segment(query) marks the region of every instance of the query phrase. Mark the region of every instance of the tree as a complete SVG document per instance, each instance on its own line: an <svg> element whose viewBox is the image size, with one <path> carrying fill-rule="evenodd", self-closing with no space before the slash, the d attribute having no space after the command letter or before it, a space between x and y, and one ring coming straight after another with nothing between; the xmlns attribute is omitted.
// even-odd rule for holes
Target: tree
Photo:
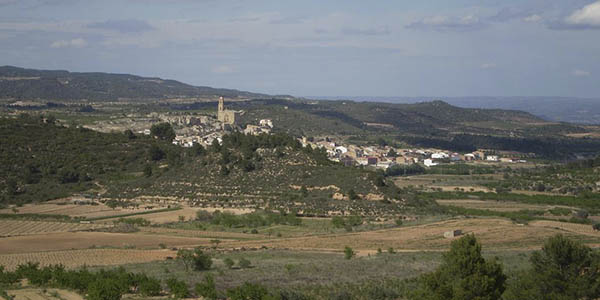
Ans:
<svg viewBox="0 0 600 300"><path fill-rule="evenodd" d="M204 278L204 281L196 284L195 290L197 295L201 296L205 299L214 300L212 299L217 299L218 295L215 284L214 278L211 274L207 274Z"/></svg>
<svg viewBox="0 0 600 300"><path fill-rule="evenodd" d="M192 148L193 153L197 156L204 156L206 153L206 149L201 145L197 143L195 143Z"/></svg>
<svg viewBox="0 0 600 300"><path fill-rule="evenodd" d="M197 271L208 270L211 268L212 264L212 259L209 254L203 252L200 248L196 248L194 251L193 261L194 265L194 269Z"/></svg>
<svg viewBox="0 0 600 300"><path fill-rule="evenodd" d="M391 147L387 154L387 158L388 157L394 158L398 156L398 155L394 149L392 148Z"/></svg>
<svg viewBox="0 0 600 300"><path fill-rule="evenodd" d="M232 269L235 264L235 262L230 258L228 257L223 260L223 261L226 266L230 269Z"/></svg>
<svg viewBox="0 0 600 300"><path fill-rule="evenodd" d="M186 270L187 272L191 266L192 266L194 258L193 259L194 254L191 250L187 249L179 249L177 253L176 259L180 260L184 265Z"/></svg>
<svg viewBox="0 0 600 300"><path fill-rule="evenodd" d="M450 251L443 255L443 261L441 265L436 271L424 275L419 278L419 288L411 295L413 299L450 299L454 300L465 299L492 300L495 299L500 299L505 289L505 285L506 277L503 273L502 266L494 260L490 261L486 261L481 254L481 246L477 241L474 235L467 235L457 240L452 242Z"/></svg>
<svg viewBox="0 0 600 300"><path fill-rule="evenodd" d="M134 134L132 130L128 129L124 131L124 133L127 137L127 138L131 140L136 139L136 135Z"/></svg>
<svg viewBox="0 0 600 300"><path fill-rule="evenodd" d="M351 188L348 192L348 196L350 200L358 200L360 198L356 192L352 189Z"/></svg>
<svg viewBox="0 0 600 300"><path fill-rule="evenodd" d="M87 299L92 300L120 300L122 295L119 282L115 279L109 278L100 278L93 282L88 286L87 292L88 296Z"/></svg>
<svg viewBox="0 0 600 300"><path fill-rule="evenodd" d="M146 166L144 168L143 172L145 177L151 177L152 175L152 166L150 164L146 164Z"/></svg>
<svg viewBox="0 0 600 300"><path fill-rule="evenodd" d="M165 123L161 123L152 125L151 129L151 133L153 136L162 140L171 141L175 138L176 134L172 127L169 123L163 122Z"/></svg>
<svg viewBox="0 0 600 300"><path fill-rule="evenodd" d="M351 247L347 246L344 249L344 253L345 259L349 260L355 256L355 253Z"/></svg>
<svg viewBox="0 0 600 300"><path fill-rule="evenodd" d="M574 299L596 299L600 297L600 287L598 283L600 279L600 255L580 242L571 240L561 235L556 235L546 241L541 251L534 252L530 258L532 268L522 273L514 283L510 285L505 296L506 300L521 299L525 300L532 299Z"/></svg>
<svg viewBox="0 0 600 300"><path fill-rule="evenodd" d="M185 298L189 296L189 290L187 285L184 281L178 280L175 278L171 278L166 281L167 286L170 290L171 294L177 298Z"/></svg>
<svg viewBox="0 0 600 300"><path fill-rule="evenodd" d="M166 154L161 148L154 144L150 147L149 151L149 155L151 160L156 161L163 160L161 159L165 158Z"/></svg>

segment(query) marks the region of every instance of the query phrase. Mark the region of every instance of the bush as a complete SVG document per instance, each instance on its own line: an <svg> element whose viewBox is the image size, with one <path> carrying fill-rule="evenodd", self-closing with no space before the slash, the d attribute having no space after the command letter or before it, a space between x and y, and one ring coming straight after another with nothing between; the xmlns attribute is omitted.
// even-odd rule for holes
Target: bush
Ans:
<svg viewBox="0 0 600 300"><path fill-rule="evenodd" d="M145 276L143 276L139 282L138 285L138 290L142 296L156 296L160 294L161 290L161 288L160 281L154 278L150 278Z"/></svg>
<svg viewBox="0 0 600 300"><path fill-rule="evenodd" d="M243 285L233 289L227 290L227 295L230 300L259 300L268 299L269 294L266 288L258 284L244 283Z"/></svg>
<svg viewBox="0 0 600 300"><path fill-rule="evenodd" d="M91 283L88 287L87 292L87 299L92 300L120 300L122 295L122 291L120 288L120 283L116 279L106 278L99 278Z"/></svg>
<svg viewBox="0 0 600 300"><path fill-rule="evenodd" d="M249 260L245 258L241 258L238 263L238 264L242 269L246 268L250 268L251 266L251 262Z"/></svg>
<svg viewBox="0 0 600 300"><path fill-rule="evenodd" d="M189 296L189 292L187 284L184 281L178 280L175 278L171 278L166 281L167 286L171 293L171 294L177 298L185 298Z"/></svg>
<svg viewBox="0 0 600 300"><path fill-rule="evenodd" d="M211 269L212 263L212 259L209 254L203 252L200 248L196 248L194 252L194 259L193 257L194 265L194 269L198 271L207 270Z"/></svg>
<svg viewBox="0 0 600 300"><path fill-rule="evenodd" d="M353 249L348 246L347 245L344 249L344 253L345 259L349 260L355 256L355 251L354 253Z"/></svg>
<svg viewBox="0 0 600 300"><path fill-rule="evenodd" d="M218 296L214 280L214 278L211 274L207 274L204 279L204 281L197 284L195 288L196 293L198 296L202 296L205 299L214 300L212 299L217 299Z"/></svg>
<svg viewBox="0 0 600 300"><path fill-rule="evenodd" d="M228 257L223 260L224 264L230 269L232 269L235 264L235 263L232 259Z"/></svg>

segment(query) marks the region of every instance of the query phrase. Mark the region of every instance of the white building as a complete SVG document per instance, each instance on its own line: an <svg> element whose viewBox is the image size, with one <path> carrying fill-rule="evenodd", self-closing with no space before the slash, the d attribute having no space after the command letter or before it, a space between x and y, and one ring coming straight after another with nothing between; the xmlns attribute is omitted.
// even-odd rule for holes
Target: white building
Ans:
<svg viewBox="0 0 600 300"><path fill-rule="evenodd" d="M442 159L447 158L450 156L446 153L442 152L435 152L437 153L433 153L431 156L432 159Z"/></svg>
<svg viewBox="0 0 600 300"><path fill-rule="evenodd" d="M424 161L424 165L428 167L434 166L439 164L432 161L434 160L430 159L425 159Z"/></svg>
<svg viewBox="0 0 600 300"><path fill-rule="evenodd" d="M488 155L486 158L487 161L492 161L497 162L499 159L500 158L496 155Z"/></svg>

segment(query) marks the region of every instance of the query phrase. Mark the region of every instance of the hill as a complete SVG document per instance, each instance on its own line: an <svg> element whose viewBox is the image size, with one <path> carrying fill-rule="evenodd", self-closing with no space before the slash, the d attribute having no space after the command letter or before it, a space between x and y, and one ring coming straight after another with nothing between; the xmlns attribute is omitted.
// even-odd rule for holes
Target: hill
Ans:
<svg viewBox="0 0 600 300"><path fill-rule="evenodd" d="M94 194L106 199L126 200L141 196L158 196L199 206L266 208L288 211L299 211L305 214L320 215L335 211L350 211L366 215L387 215L404 209L406 199L393 184L386 184L381 175L358 168L346 167L329 161L323 152L302 147L296 139L284 134L251 136L235 133L224 136L223 145L215 144L207 149L197 145L193 148L185 149L155 138L118 133L101 133L82 128L66 127L53 124L53 120L23 115L18 118L0 118L0 204L38 202L80 193Z"/></svg>
<svg viewBox="0 0 600 300"><path fill-rule="evenodd" d="M114 101L122 99L157 99L180 98L190 98L220 95L228 97L258 97L266 95L228 89L222 89L200 86L194 86L171 80L152 77L143 77L126 74L115 74L94 72L88 73L71 72L60 70L43 70L27 69L10 66L0 66L0 99L4 98L24 100L78 100L85 99L93 101Z"/></svg>
<svg viewBox="0 0 600 300"><path fill-rule="evenodd" d="M488 96L456 97L380 97L361 96L357 97L315 97L319 99L364 101L377 102L400 103L409 104L439 99L456 106L467 108L492 109L514 110L525 111L548 121L557 122L565 122L583 124L600 124L600 99L567 97L496 97Z"/></svg>

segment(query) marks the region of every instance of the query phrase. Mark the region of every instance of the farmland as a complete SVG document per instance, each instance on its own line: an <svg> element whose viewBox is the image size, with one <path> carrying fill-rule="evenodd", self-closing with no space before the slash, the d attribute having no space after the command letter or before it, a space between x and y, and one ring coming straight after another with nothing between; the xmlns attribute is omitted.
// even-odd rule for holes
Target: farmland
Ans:
<svg viewBox="0 0 600 300"><path fill-rule="evenodd" d="M67 232L87 231L110 227L113 225L97 224L82 224L76 223L54 222L30 221L4 220L0 220L0 237L18 236L25 235L32 235Z"/></svg>

